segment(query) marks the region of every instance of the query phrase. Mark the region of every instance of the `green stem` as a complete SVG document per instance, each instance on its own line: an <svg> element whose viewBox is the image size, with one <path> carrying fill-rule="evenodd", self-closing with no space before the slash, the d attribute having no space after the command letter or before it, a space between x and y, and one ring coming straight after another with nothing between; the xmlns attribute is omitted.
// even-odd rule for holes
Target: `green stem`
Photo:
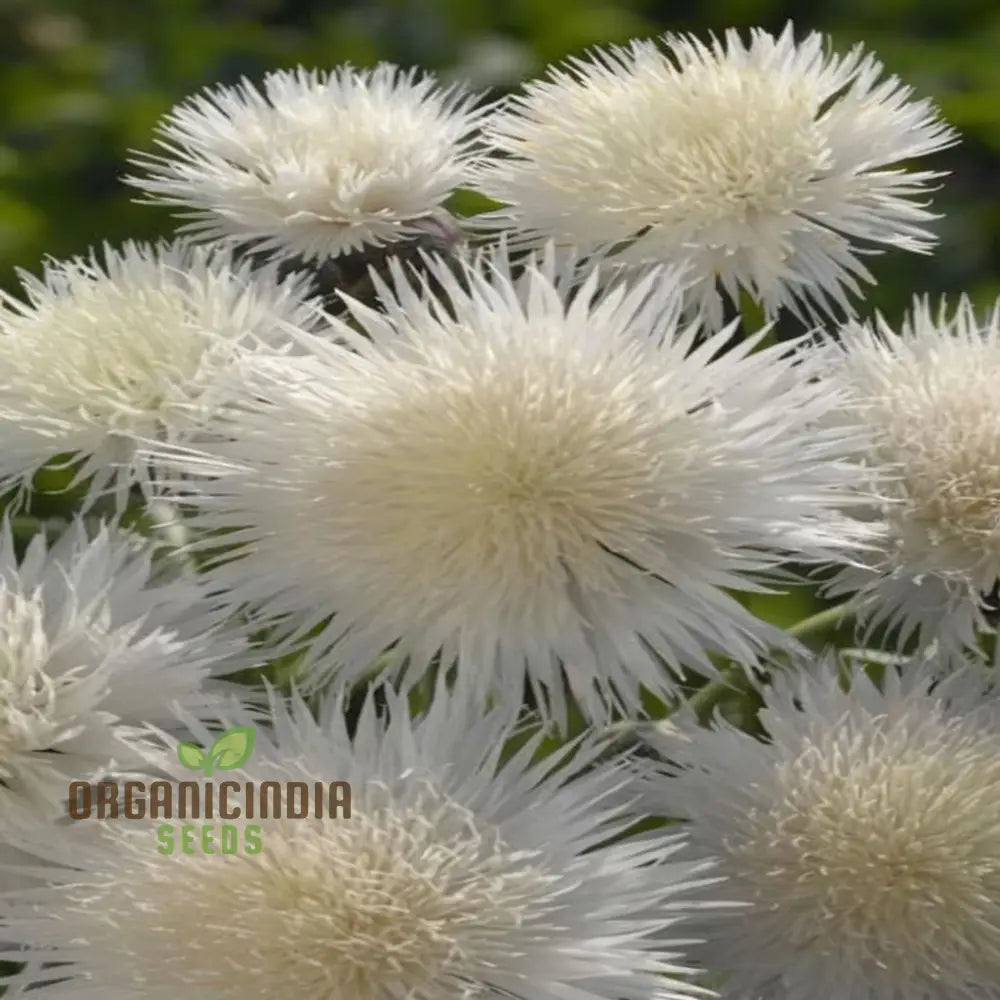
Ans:
<svg viewBox="0 0 1000 1000"><path fill-rule="evenodd" d="M823 610L800 621L786 630L786 634L793 638L801 640L835 629L846 619L853 615L854 610L849 600L840 604Z"/></svg>
<svg viewBox="0 0 1000 1000"><path fill-rule="evenodd" d="M711 681L698 690L693 696L683 704L686 709L695 713L698 719L703 722L710 718L715 708L724 700L740 690L740 680L744 677L742 672L731 668L723 671L723 678ZM800 621L786 630L786 634L795 639L802 640L836 628L854 612L849 601L816 613Z"/></svg>
<svg viewBox="0 0 1000 1000"><path fill-rule="evenodd" d="M700 722L710 718L715 708L726 698L741 690L739 680L743 678L743 672L730 668L723 671L723 679L711 681L696 691L684 704L684 708L695 713Z"/></svg>

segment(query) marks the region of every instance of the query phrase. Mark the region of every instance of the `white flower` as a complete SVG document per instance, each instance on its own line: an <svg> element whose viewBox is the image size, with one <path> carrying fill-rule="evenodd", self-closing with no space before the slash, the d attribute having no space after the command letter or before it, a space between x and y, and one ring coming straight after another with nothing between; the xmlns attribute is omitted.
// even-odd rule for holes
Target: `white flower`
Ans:
<svg viewBox="0 0 1000 1000"><path fill-rule="evenodd" d="M495 689L520 701L525 677L558 716L564 708L561 662L575 699L593 713L606 698L638 710L640 683L663 694L673 683L662 661L712 672L709 649L748 663L779 633L755 619L723 589L751 589L790 552L803 561L831 559L852 539L831 512L858 471L828 457L850 445L840 431L818 432L810 426L839 400L819 389L782 346L755 351L759 336L718 355L732 329L695 347L696 329L677 327L678 287L666 273L598 294L593 276L574 293L550 255L514 280L502 254L468 265L457 278L444 261L427 261L441 297L394 268L394 289L381 287L383 313L351 305L366 338L340 323L334 337L304 339L310 357L248 363L239 374L249 402L234 415L234 429L194 468L215 475L187 495L194 529L227 530L228 553L213 572L213 582L269 618L284 616L299 635L324 622L312 651L332 644L348 678L393 645L415 681L438 651L468 663L459 675L484 696Z"/></svg>
<svg viewBox="0 0 1000 1000"><path fill-rule="evenodd" d="M1000 716L996 691L985 694L981 674L963 672L935 684L932 666L911 664L901 676L889 669L881 692L860 668L851 672L850 690L843 690L831 662L804 674L778 673L760 717L769 737L763 742L720 721L711 731L686 723L683 740L663 738L654 742L670 763L651 797L651 809L684 820L692 856L718 858L727 898L750 905L695 928L707 941L692 951L708 968L727 975L720 989L731 1000L985 1000L1000 997Z"/></svg>
<svg viewBox="0 0 1000 1000"><path fill-rule="evenodd" d="M977 634L988 628L981 606L1000 576L1000 301L985 320L977 319L972 303L964 296L950 315L944 302L935 314L927 300L917 299L898 336L880 316L877 324L849 325L828 348L829 367L826 378L833 392L847 392L845 407L829 419L862 426L870 437L865 454L875 469L872 490L886 499L865 512L882 537L863 564L842 571L830 591L834 594L860 592L861 617L871 629L888 622L901 646L913 639L922 647L934 641L943 655L960 655L977 643Z"/></svg>
<svg viewBox="0 0 1000 1000"><path fill-rule="evenodd" d="M881 244L924 252L934 241L923 225L933 217L924 206L930 182L942 174L891 169L896 164L943 149L957 140L927 101L909 101L910 91L894 76L879 82L882 65L858 46L842 58L824 51L824 36L813 32L796 44L790 23L778 38L755 28L746 44L734 29L707 45L690 36L666 35L667 54L649 40L595 52L590 60L574 59L527 86L485 124L484 137L502 156L484 161L475 186L507 207L478 219L484 225L519 230L528 242L550 238L612 255L612 259L632 266L659 262L686 263L697 282L690 299L716 329L722 324L723 303L718 285L736 302L742 287L772 315L784 306L805 319L839 309L854 312L845 292L858 292L858 279L874 280L856 256Z"/></svg>
<svg viewBox="0 0 1000 1000"><path fill-rule="evenodd" d="M679 979L677 923L687 912L681 895L704 882L705 865L670 863L677 837L620 837L635 820L628 810L630 779L620 767L595 765L603 743L588 737L532 764L542 732L505 761L503 751L514 732L509 712L480 713L440 692L423 718L411 721L405 698L387 693L388 721L375 715L373 698L366 701L352 737L348 735L343 698L327 701L317 723L304 702L275 707L274 730L258 728L251 760L225 776L238 784L228 803L245 802L247 781L306 782L309 805L306 818L247 819L245 813L226 821L235 832L236 853L159 853L158 819L102 824L103 844L80 848L74 838L85 821L35 847L50 862L50 887L0 899L1 936L28 949L8 956L30 964L19 982L62 979L31 994L42 1000L173 1000L177 997L223 1000L300 996L339 1000L465 1000L472 997L533 1000L670 1000L695 992ZM351 808L315 815L313 783L349 782ZM250 827L257 827L258 854L243 853ZM57 973L31 969L40 962L62 962ZM192 779L173 759L173 780ZM199 742L208 747L213 734L202 731Z"/></svg>
<svg viewBox="0 0 1000 1000"><path fill-rule="evenodd" d="M123 765L140 759L128 747L142 724L174 722L173 705L201 715L216 710L225 684L214 679L221 673L252 665L243 638L221 629L221 619L208 600L208 591L200 581L164 572L152 560L152 547L129 533L106 523L91 540L81 520L74 522L50 548L43 534L35 535L18 563L9 519L0 530L0 841L4 840L4 823L20 812L48 816L63 812L69 781L101 771L113 760Z"/></svg>
<svg viewBox="0 0 1000 1000"><path fill-rule="evenodd" d="M61 454L70 453L84 460L79 478L93 476L89 500L110 486L122 502L132 482L148 487L150 469L135 460L132 435L184 440L203 428L220 402L216 389L219 376L242 351L272 349L288 344L287 327L315 325L318 303L306 298L307 280L299 275L280 279L272 268L252 272L248 264L235 264L227 254L177 243L152 246L128 242L119 251L105 245L102 262L97 256L47 263L41 279L22 272L25 299L0 294L0 436L0 482L28 487L36 469Z"/></svg>
<svg viewBox="0 0 1000 1000"><path fill-rule="evenodd" d="M149 176L127 178L159 202L189 207L187 230L204 237L310 259L332 258L370 245L383 245L414 234L414 224L436 214L456 187L462 186L474 155L473 131L484 109L474 110L475 99L457 87L440 88L434 78L383 63L368 71L345 66L332 72L278 71L265 76L262 91L245 79L239 86L210 89L177 106L161 124L159 144L166 152L134 160Z"/></svg>

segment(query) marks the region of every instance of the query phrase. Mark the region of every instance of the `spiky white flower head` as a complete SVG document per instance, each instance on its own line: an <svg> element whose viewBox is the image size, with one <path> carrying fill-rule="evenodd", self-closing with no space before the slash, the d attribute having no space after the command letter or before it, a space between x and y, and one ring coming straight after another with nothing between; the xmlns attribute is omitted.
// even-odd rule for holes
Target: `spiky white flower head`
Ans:
<svg viewBox="0 0 1000 1000"><path fill-rule="evenodd" d="M910 101L910 90L894 76L880 81L882 65L858 46L842 57L824 51L825 37L813 32L797 43L790 23L778 37L756 28L745 43L734 29L708 45L691 36L665 35L666 52L649 40L597 51L588 59L574 59L527 86L486 122L483 138L501 154L478 168L476 188L507 206L478 220L487 226L518 229L529 242L551 238L610 255L627 266L664 262L688 263L696 280L689 298L716 329L723 322L722 288L735 302L742 287L763 305L769 317L782 307L808 319L834 310L853 311L847 292L858 292L858 280L874 280L857 256L881 245L926 252L934 240L923 225L934 217L924 206L930 182L942 174L889 168L954 144L956 138L927 101Z"/></svg>
<svg viewBox="0 0 1000 1000"><path fill-rule="evenodd" d="M208 530L207 547L226 529L227 552L212 577L236 605L257 607L266 618L284 617L296 635L321 627L310 641L314 654L331 645L348 678L392 646L414 681L437 653L467 662L461 675L479 693L521 697L525 680L562 715L564 672L576 701L595 714L606 699L639 711L641 684L662 693L674 683L662 663L712 671L709 649L751 664L764 643L782 635L751 616L723 588L751 589L791 551L803 561L832 559L852 537L831 514L858 470L828 456L849 446L849 438L811 426L839 399L816 386L785 346L757 350L760 334L720 354L732 328L696 346L697 329L677 326L678 286L670 274L654 273L638 284L598 291L595 273L576 288L551 254L529 263L516 279L503 252L467 263L456 277L444 260L428 258L427 267L440 292L394 266L392 288L381 284L382 313L348 301L365 337L340 324L337 337L309 338L308 357L252 361L239 372L249 402L233 412L234 430L191 468L213 475L184 498L193 507L192 530Z"/></svg>
<svg viewBox="0 0 1000 1000"><path fill-rule="evenodd" d="M849 671L849 690L842 688L832 662L800 674L781 672L766 693L761 719L768 736L762 741L719 720L711 730L682 719L673 734L653 740L669 763L653 788L650 809L684 820L692 856L718 858L727 897L752 908L714 915L712 923L693 927L707 939L691 952L708 968L727 977L719 988L726 1000L985 1000L1000 997L1000 710L996 691L985 691L980 671L955 673L942 682L934 681L941 664L911 663L901 675L891 668L880 690L860 668Z"/></svg>
<svg viewBox="0 0 1000 1000"><path fill-rule="evenodd" d="M597 765L604 743L592 735L534 762L544 731L504 760L514 728L511 713L494 710L486 715L441 693L424 715L411 721L405 697L386 694L390 719L379 718L369 697L350 736L341 697L326 702L316 721L303 701L274 706L274 730L258 728L251 758L239 769L227 771L241 815L225 821L235 832L235 853L159 852L158 818L102 824L103 844L74 850L73 834L44 838L36 848L50 863L50 887L0 899L1 936L28 949L11 955L30 964L16 982L50 981L36 993L40 1000L171 1000L179 996L221 1000L298 995L338 1000L464 1000L471 997L534 1000L671 1000L695 993L680 977L685 893L712 879L707 865L671 863L677 837L621 837L633 823L629 775L612 764ZM244 810L247 782L282 781L283 816L248 819ZM290 818L288 781L306 783L308 807L304 818ZM340 793L332 809L327 789L333 781L350 785L349 817ZM243 853L251 827L256 827L257 853ZM322 816L315 811L315 782L324 790ZM43 962L60 962L58 974L30 968ZM172 779L192 779L174 760ZM200 732L200 743L209 747L213 733Z"/></svg>
<svg viewBox="0 0 1000 1000"><path fill-rule="evenodd" d="M154 564L152 545L113 524L104 524L92 539L81 521L73 522L51 547L41 533L33 537L19 563L9 519L0 527L0 841L4 822L23 811L46 816L62 811L69 780L99 772L113 760L124 766L140 760L128 745L144 723L170 724L174 705L199 715L216 711L226 687L218 675L252 664L243 637L224 628L203 584Z"/></svg>
<svg viewBox="0 0 1000 1000"><path fill-rule="evenodd" d="M863 561L841 571L830 592L834 594L860 592L861 617L871 629L887 623L901 646L914 639L920 647L934 641L943 655L958 655L974 646L980 633L989 628L982 607L1000 577L1000 330L1000 301L986 318L979 318L970 300L964 296L953 311L943 301L935 311L926 298L915 300L897 335L882 316L874 323L848 325L828 348L829 368L826 378L834 391L847 393L848 404L830 417L843 424L859 423L869 433L865 456L876 471L871 490L885 501L863 512L882 535Z"/></svg>
<svg viewBox="0 0 1000 1000"><path fill-rule="evenodd" d="M475 98L456 87L441 88L433 76L383 63L371 70L344 66L331 72L277 71L265 76L261 90L245 79L239 86L211 88L176 107L161 124L159 143L165 154L141 156L134 161L148 176L127 178L158 202L191 208L187 230L203 238L250 245L281 255L298 255L307 260L331 258L371 245L380 246L415 234L414 225L435 215L454 190L463 185L474 154L473 131L485 109L475 107Z"/></svg>
<svg viewBox="0 0 1000 1000"><path fill-rule="evenodd" d="M88 501L110 487L122 502L133 482L147 488L151 470L136 459L132 436L184 440L205 430L221 400L217 392L219 376L242 351L286 348L288 327L313 326L320 312L318 302L307 297L308 279L295 275L280 279L273 267L252 271L248 263L235 263L228 253L175 243L151 245L129 242L118 250L106 245L102 255L47 262L41 278L22 272L23 300L0 292L0 435L0 483L29 485L38 467L64 453L83 460L78 478L93 477Z"/></svg>

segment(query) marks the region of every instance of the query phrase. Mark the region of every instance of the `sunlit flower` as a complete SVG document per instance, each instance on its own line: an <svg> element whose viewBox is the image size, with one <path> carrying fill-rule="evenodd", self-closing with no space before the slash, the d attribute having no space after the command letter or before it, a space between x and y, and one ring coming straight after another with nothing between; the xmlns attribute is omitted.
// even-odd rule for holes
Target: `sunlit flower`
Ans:
<svg viewBox="0 0 1000 1000"><path fill-rule="evenodd" d="M90 499L109 486L122 502L133 482L148 487L150 468L135 459L133 435L179 441L202 431L221 401L216 390L219 376L242 351L276 349L288 343L286 327L314 325L319 309L307 296L307 280L297 276L280 279L272 269L252 271L247 264L234 264L228 254L175 244L146 245L128 242L119 250L105 246L102 260L97 256L47 263L41 279L22 272L24 300L0 293L0 436L0 483L29 485L34 473L46 462L69 453L81 461L80 478L92 477Z"/></svg>
<svg viewBox="0 0 1000 1000"><path fill-rule="evenodd" d="M245 791L249 781L305 782L309 804L305 818L228 818L234 852L205 854L180 851L180 824L167 825L175 851L168 854L158 818L102 824L103 843L81 846L75 838L84 821L59 837L41 834L35 848L49 863L50 887L0 899L0 936L28 950L6 956L29 962L17 983L50 982L31 993L40 1000L170 1000L188 996L214 1000L306 996L337 1000L464 1000L471 997L541 1000L668 1000L689 995L678 960L686 907L682 896L711 877L703 864L674 865L677 837L621 837L632 823L628 775L615 765L594 766L604 744L590 737L533 763L542 733L505 758L514 719L505 711L486 714L440 694L422 717L412 721L405 698L386 693L389 721L378 717L369 698L349 736L343 698L325 702L317 722L304 702L274 707L274 730L258 728L250 760L225 775ZM340 793L316 815L313 783L349 782L349 817ZM208 747L214 734L195 729L196 740ZM57 973L36 969L43 962L61 962ZM193 778L174 762L173 780ZM258 853L247 853L254 829Z"/></svg>
<svg viewBox="0 0 1000 1000"><path fill-rule="evenodd" d="M828 349L830 364L827 379L834 391L847 393L847 404L829 418L843 425L860 424L870 436L866 454L875 469L871 491L886 499L865 513L882 532L879 545L870 551L865 564L846 568L830 590L835 594L860 592L861 617L870 630L887 623L901 646L912 640L922 647L934 641L943 655L959 654L976 644L978 634L990 628L983 610L1000 578L1000 333L1000 301L986 318L978 319L971 302L963 297L952 312L943 303L935 312L927 300L917 299L897 336L881 316L876 324L848 325Z"/></svg>
<svg viewBox="0 0 1000 1000"><path fill-rule="evenodd" d="M371 245L383 245L414 234L422 222L435 215L456 188L462 186L474 154L473 131L481 115L472 96L455 87L441 88L433 78L383 63L368 71L345 66L331 72L280 71L267 74L261 90L245 79L239 86L211 88L177 106L161 124L159 142L164 154L141 156L134 161L147 175L127 179L157 201L189 208L187 229L199 236L310 259L327 259Z"/></svg>
<svg viewBox="0 0 1000 1000"><path fill-rule="evenodd" d="M706 941L691 952L722 979L722 996L739 1000L942 1000L1000 997L1000 714L996 691L986 692L980 676L965 671L935 684L932 665L910 664L901 675L889 669L881 691L860 668L851 671L849 691L843 689L831 662L803 674L779 671L760 717L769 737L762 741L720 721L710 730L675 718L672 733L653 740L669 763L654 786L650 808L683 820L692 856L718 858L727 898L747 905L691 929Z"/></svg>
<svg viewBox="0 0 1000 1000"><path fill-rule="evenodd" d="M340 324L337 337L307 338L304 358L263 359L240 370L248 404L234 412L234 430L194 467L216 476L188 495L194 529L226 533L227 552L212 574L234 605L249 605L301 634L320 625L313 652L332 644L348 678L392 646L414 681L438 652L468 664L459 674L482 695L499 692L519 701L526 678L557 715L564 710L563 673L577 702L596 713L607 699L638 710L641 684L662 694L674 683L664 663L712 672L712 650L748 663L781 634L751 616L724 588L750 589L789 555L803 562L830 559L856 538L832 512L858 471L828 456L849 447L851 437L812 426L839 398L816 387L785 346L760 349L757 335L720 355L731 329L696 347L696 329L677 327L678 289L669 274L654 274L638 285L596 292L594 276L574 291L549 255L512 280L505 255L468 265L458 278L441 261L427 263L439 294L394 268L394 289L381 288L383 313L352 305L365 337Z"/></svg>
<svg viewBox="0 0 1000 1000"><path fill-rule="evenodd" d="M9 520L4 522L0 536L0 842L4 839L4 825L16 815L52 816L63 811L69 780L99 772L113 760L122 765L140 761L128 745L144 723L170 724L175 705L199 715L216 710L224 688L217 675L250 665L243 639L224 631L201 583L154 563L151 545L112 525L104 525L91 540L82 522L76 521L49 547L43 534L35 535L18 563Z"/></svg>
<svg viewBox="0 0 1000 1000"><path fill-rule="evenodd" d="M911 91L894 76L880 81L882 65L858 45L842 58L825 51L825 37L813 32L796 44L790 24L777 38L756 28L745 43L734 29L709 45L689 36L666 35L666 52L650 40L594 52L589 59L573 59L532 83L487 121L483 136L501 155L484 162L475 186L507 207L479 219L488 226L519 230L529 242L549 238L606 254L622 264L686 263L695 281L690 300L717 329L723 321L722 288L734 302L743 288L771 314L783 306L806 318L833 311L853 312L847 293L857 293L859 280L874 281L857 256L883 245L924 252L934 243L924 224L935 217L924 207L936 173L892 169L896 164L943 149L957 140L927 101L909 101Z"/></svg>

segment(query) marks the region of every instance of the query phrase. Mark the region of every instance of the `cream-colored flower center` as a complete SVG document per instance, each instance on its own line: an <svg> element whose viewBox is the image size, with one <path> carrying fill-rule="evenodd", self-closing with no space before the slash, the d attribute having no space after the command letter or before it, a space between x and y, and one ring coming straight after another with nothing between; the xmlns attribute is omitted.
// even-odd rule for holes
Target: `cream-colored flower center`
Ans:
<svg viewBox="0 0 1000 1000"><path fill-rule="evenodd" d="M831 167L831 154L823 130L816 120L820 97L805 87L757 67L714 64L670 72L662 65L650 62L626 78L562 91L541 114L546 123L550 114L561 141L555 142L547 130L526 128L526 136L511 147L538 165L539 176L551 177L563 192L577 191L583 215L619 216L633 225L752 226L758 216L808 210L811 203L810 184ZM726 244L731 247L737 235L727 229Z"/></svg>
<svg viewBox="0 0 1000 1000"><path fill-rule="evenodd" d="M8 323L19 346L10 359L25 385L33 381L46 389L46 410L62 411L71 420L87 419L110 431L148 430L165 405L182 402L206 355L209 330L226 330L232 325L231 304L220 294L216 305L206 302L199 306L188 297L199 293L169 280L147 276L158 284L131 284L128 278L91 280L75 277L69 289L42 302L35 313ZM203 306L204 315L194 315Z"/></svg>
<svg viewBox="0 0 1000 1000"><path fill-rule="evenodd" d="M900 502L886 508L901 560L912 566L967 579L979 589L988 591L1000 573L1000 431L1000 412L993 383L997 374L976 351L966 364L953 364L951 359L944 360L936 373L916 373L877 403L869 420L884 440L876 455L900 473L900 481L888 485L889 494Z"/></svg>
<svg viewBox="0 0 1000 1000"><path fill-rule="evenodd" d="M767 811L749 813L741 829L725 843L732 868L759 906L781 912L790 948L818 948L864 966L877 967L901 984L934 974L935 965L953 969L975 964L979 956L1000 955L1000 795L1000 745L994 737L960 731L957 725L942 724L938 731L917 737L902 725L892 731L884 718L872 720L868 732L844 730L809 743L774 775L774 801Z"/></svg>
<svg viewBox="0 0 1000 1000"><path fill-rule="evenodd" d="M426 787L403 806L371 789L363 804L355 797L350 818L270 822L263 825L259 855L156 855L152 837L140 862L148 867L119 877L140 880L124 887L117 877L95 897L92 888L69 903L80 916L100 912L87 938L102 951L107 947L115 957L102 967L102 978L123 987L139 988L151 997L191 995L237 1000L252 996L304 996L340 1000L382 1000L389 995L424 1000L462 1000L469 986L503 958L505 941L518 930L547 886L546 874L481 827L460 807Z"/></svg>
<svg viewBox="0 0 1000 1000"><path fill-rule="evenodd" d="M704 222L727 220L752 222L755 215L807 208L807 185L829 166L829 151L815 120L816 104L811 95L790 89L787 81L753 68L712 67L710 80L702 69L688 69L680 76L679 93L662 118L649 114L652 132L649 155L638 160L651 190L660 189L664 203L675 212L695 213Z"/></svg>
<svg viewBox="0 0 1000 1000"><path fill-rule="evenodd" d="M394 565L393 574L409 581L428 580L426 592L452 604L480 591L487 603L521 607L529 614L564 584L566 566L584 589L603 590L616 586L603 547L638 553L647 545L651 515L662 515L661 467L692 432L683 411L671 415L668 403L651 396L624 359L602 359L589 367L579 359L539 356L515 365L483 358L473 375L420 376L402 365L387 377L398 381L341 432L338 465L328 470L328 491L338 499L324 516L348 562L357 567ZM682 484L686 473L679 458L673 482Z"/></svg>

